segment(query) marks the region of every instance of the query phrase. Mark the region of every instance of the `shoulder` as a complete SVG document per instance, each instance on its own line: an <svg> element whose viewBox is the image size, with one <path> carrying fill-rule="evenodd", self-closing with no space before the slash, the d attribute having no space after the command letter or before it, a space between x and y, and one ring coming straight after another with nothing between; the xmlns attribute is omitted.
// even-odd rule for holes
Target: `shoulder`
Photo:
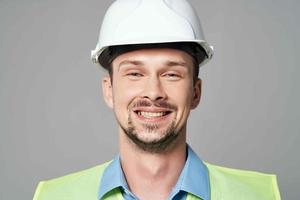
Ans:
<svg viewBox="0 0 300 200"><path fill-rule="evenodd" d="M52 200L56 199L67 200L87 199L88 200L97 199L97 194L100 181L102 175L104 170L110 162L105 163L94 167L89 169L84 170L74 173L57 178L45 181L41 181L38 185L33 200Z"/></svg>
<svg viewBox="0 0 300 200"><path fill-rule="evenodd" d="M276 175L244 170L228 168L215 165L207 163L205 163L208 169L210 179L211 191L213 193L217 193L223 199L227 199L223 196L230 196L231 198L239 196L240 199L253 199L276 200L280 200L280 195L277 183Z"/></svg>

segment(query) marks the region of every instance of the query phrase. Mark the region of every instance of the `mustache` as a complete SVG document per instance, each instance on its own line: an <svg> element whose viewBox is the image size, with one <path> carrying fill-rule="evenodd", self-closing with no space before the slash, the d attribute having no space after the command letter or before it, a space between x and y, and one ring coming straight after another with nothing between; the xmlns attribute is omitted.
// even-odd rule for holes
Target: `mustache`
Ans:
<svg viewBox="0 0 300 200"><path fill-rule="evenodd" d="M131 109L141 107L154 107L168 109L173 110L177 110L177 107L174 105L169 103L164 100L159 100L154 102L149 100L145 100L146 99L142 100L139 100L133 103L131 107Z"/></svg>

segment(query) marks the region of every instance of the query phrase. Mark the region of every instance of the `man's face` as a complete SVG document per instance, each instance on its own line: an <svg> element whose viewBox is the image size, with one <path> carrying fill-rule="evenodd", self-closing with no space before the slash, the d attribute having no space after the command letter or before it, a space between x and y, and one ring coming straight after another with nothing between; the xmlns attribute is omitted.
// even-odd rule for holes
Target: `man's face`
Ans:
<svg viewBox="0 0 300 200"><path fill-rule="evenodd" d="M201 90L201 80L193 81L193 62L192 57L183 51L166 48L156 48L154 49L145 49L128 52L117 57L112 64L113 69L112 84L109 77L105 77L103 81L103 90L106 103L113 108L120 127L122 132L126 134L137 146L146 151L153 152L160 152L165 150L180 139L185 142L186 127L187 119L191 109L195 108L199 103Z"/></svg>

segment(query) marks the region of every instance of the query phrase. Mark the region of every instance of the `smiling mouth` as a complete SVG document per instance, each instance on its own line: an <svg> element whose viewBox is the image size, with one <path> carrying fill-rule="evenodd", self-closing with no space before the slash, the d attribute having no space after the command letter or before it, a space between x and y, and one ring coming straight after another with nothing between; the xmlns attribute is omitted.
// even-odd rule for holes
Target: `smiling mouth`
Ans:
<svg viewBox="0 0 300 200"><path fill-rule="evenodd" d="M157 112L153 112L139 111L135 111L135 113L139 116L149 119L158 118L163 117L171 113L171 111Z"/></svg>

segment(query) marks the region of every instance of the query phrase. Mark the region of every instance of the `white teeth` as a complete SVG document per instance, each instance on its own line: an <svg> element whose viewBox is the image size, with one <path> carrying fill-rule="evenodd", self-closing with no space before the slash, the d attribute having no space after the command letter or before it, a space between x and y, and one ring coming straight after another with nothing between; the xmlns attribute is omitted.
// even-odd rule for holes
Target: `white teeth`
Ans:
<svg viewBox="0 0 300 200"><path fill-rule="evenodd" d="M163 116L165 113L166 112L148 112L140 111L139 110L138 115L140 115L146 118L154 118Z"/></svg>

